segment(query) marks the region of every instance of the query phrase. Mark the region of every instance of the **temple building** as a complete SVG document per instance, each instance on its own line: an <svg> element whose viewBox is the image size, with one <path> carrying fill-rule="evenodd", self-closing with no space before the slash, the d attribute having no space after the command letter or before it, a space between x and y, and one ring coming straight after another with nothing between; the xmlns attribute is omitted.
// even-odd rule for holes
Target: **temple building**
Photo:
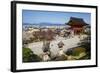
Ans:
<svg viewBox="0 0 100 73"><path fill-rule="evenodd" d="M79 34L83 32L84 30L84 26L89 25L81 18L71 17L67 24L67 25L71 26L71 28L74 32L74 34Z"/></svg>

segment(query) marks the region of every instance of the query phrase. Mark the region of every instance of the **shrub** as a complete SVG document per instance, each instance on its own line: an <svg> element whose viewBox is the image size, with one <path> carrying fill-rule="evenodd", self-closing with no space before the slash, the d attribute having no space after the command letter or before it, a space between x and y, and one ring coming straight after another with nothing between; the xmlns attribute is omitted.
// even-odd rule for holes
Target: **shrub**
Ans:
<svg viewBox="0 0 100 73"><path fill-rule="evenodd" d="M32 49L27 48L23 48L23 62L37 62L41 61L41 58L35 54L34 55L33 51L30 50Z"/></svg>
<svg viewBox="0 0 100 73"><path fill-rule="evenodd" d="M78 56L80 53L85 52L86 52L86 49L81 47L78 47L73 49L73 54L71 55L75 56Z"/></svg>
<svg viewBox="0 0 100 73"><path fill-rule="evenodd" d="M79 43L82 47L86 48L86 50L87 56L84 58L90 59L91 57L91 36L89 34L88 37L83 39L82 41L81 39L81 43Z"/></svg>

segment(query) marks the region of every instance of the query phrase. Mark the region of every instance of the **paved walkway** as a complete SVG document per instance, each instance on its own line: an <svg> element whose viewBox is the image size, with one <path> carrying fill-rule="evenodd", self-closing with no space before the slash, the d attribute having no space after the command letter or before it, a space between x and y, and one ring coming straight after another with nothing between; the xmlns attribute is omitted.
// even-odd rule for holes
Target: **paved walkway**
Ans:
<svg viewBox="0 0 100 73"><path fill-rule="evenodd" d="M79 45L76 45L80 42L80 38L77 36L72 37L74 38L66 38L60 37L56 37L56 40L51 41L50 46L52 54L53 55L55 56L55 54L56 56L59 50L58 45L57 45L61 40L64 44L64 48L63 46L64 51L65 51L70 48L77 47ZM39 55L43 53L42 48L43 42L36 42L28 44L28 48L30 48L35 54ZM84 36L86 37L86 35L81 35Z"/></svg>

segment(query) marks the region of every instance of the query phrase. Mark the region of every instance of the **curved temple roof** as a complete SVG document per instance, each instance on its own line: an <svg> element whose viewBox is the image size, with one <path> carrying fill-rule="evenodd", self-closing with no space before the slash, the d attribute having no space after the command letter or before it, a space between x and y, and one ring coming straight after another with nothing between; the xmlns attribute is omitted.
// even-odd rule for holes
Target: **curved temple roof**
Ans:
<svg viewBox="0 0 100 73"><path fill-rule="evenodd" d="M80 25L78 26L82 25L81 26L89 25L81 18L71 17L68 23L66 24L71 26L76 25Z"/></svg>

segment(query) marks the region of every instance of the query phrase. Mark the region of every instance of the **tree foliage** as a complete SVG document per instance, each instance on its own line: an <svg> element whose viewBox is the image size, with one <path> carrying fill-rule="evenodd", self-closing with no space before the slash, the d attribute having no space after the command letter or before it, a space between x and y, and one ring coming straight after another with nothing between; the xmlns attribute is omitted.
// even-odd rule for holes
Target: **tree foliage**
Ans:
<svg viewBox="0 0 100 73"><path fill-rule="evenodd" d="M23 48L23 62L37 62L41 61L41 58L35 54L34 55L33 51L30 50L32 49L27 48Z"/></svg>

